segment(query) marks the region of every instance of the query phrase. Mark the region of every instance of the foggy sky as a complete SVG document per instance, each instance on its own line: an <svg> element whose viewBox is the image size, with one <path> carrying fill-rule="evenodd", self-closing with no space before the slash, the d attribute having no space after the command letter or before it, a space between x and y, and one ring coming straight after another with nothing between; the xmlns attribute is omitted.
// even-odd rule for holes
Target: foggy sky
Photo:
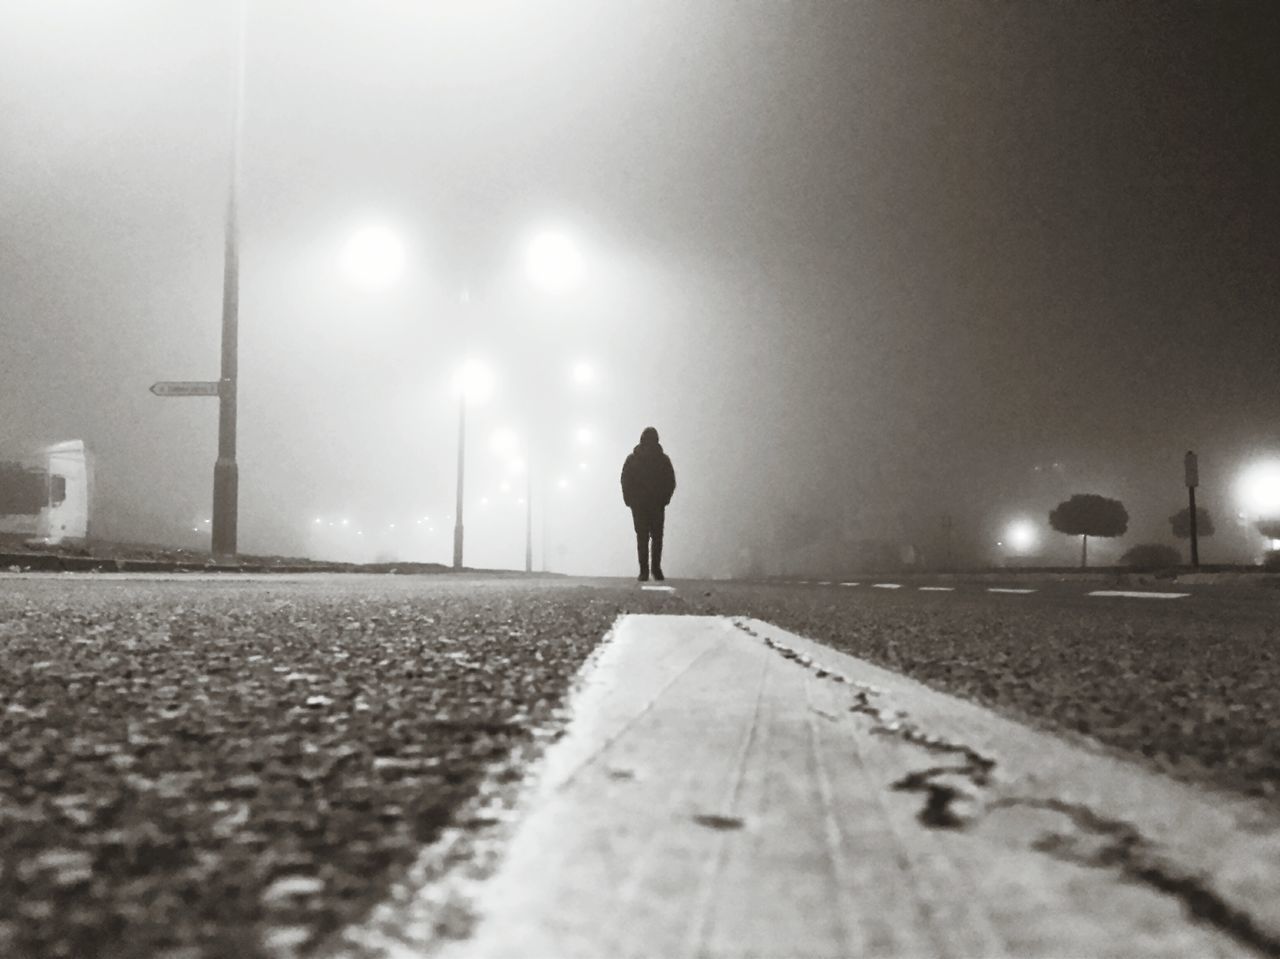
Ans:
<svg viewBox="0 0 1280 959"><path fill-rule="evenodd" d="M868 537L908 538L931 550L945 514L978 560L1012 514L1043 515L1070 492L1103 492L1127 503L1132 531L1117 547L1168 538L1165 517L1182 505L1181 452L1200 451L1203 502L1223 520L1235 511L1228 484L1243 461L1280 448L1280 113L1280 19L1271 4L1126 3L510 2L439 4L249 0L244 150L240 414L241 550L312 550L313 517L346 515L370 526L452 509L456 411L448 380L463 356L483 353L505 373L494 402L474 411L467 561L516 567L523 559L523 513L482 516L477 500L498 481L486 437L498 425L538 431L547 462L574 468L564 436L581 421L597 430L589 464L547 517L560 569L625 573L632 556L616 473L644 425L658 427L681 482L669 519L670 569L721 573L783 529L815 516ZM156 379L216 379L235 5L0 0L0 383L0 452L35 442L84 437L95 451L99 535L175 543L207 514L216 441L216 401L151 397ZM554 303L522 286L516 256L529 228L553 220L575 231L587 256L589 283ZM382 294L354 289L336 267L343 241L371 217L400 228L412 254L404 281ZM597 394L569 392L563 373L581 355L602 371ZM1201 558L1243 549L1220 525Z"/></svg>

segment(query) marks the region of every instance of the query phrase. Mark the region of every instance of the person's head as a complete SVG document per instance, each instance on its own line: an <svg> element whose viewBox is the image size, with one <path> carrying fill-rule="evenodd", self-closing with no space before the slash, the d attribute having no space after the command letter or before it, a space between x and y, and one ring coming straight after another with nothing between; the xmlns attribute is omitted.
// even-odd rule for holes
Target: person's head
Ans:
<svg viewBox="0 0 1280 959"><path fill-rule="evenodd" d="M640 438L640 445L659 445L659 435L655 427L649 426L642 431Z"/></svg>

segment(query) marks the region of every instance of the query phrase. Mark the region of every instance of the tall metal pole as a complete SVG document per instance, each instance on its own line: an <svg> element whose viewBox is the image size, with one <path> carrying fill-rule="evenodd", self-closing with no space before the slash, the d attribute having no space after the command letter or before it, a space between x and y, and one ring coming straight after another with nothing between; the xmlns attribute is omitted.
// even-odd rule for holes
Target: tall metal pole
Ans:
<svg viewBox="0 0 1280 959"><path fill-rule="evenodd" d="M532 572L533 556L533 517L532 496L533 484L531 463L526 463L526 533L525 556L525 569L526 573Z"/></svg>
<svg viewBox="0 0 1280 959"><path fill-rule="evenodd" d="M1189 494L1190 550L1191 563L1193 567L1199 567L1196 504L1196 488L1192 486L1187 489Z"/></svg>
<svg viewBox="0 0 1280 959"><path fill-rule="evenodd" d="M548 494L548 480L544 469L541 478L542 504L541 543L541 572L548 572L547 547L548 543L547 528L548 513L550 506L550 498Z"/></svg>
<svg viewBox="0 0 1280 959"><path fill-rule="evenodd" d="M238 488L238 467L236 455L238 360L239 254L238 196L241 167L247 12L247 0L239 3L235 61L232 86L231 155L225 229L218 448L214 472L212 520L212 552L216 557L233 558L237 552Z"/></svg>
<svg viewBox="0 0 1280 959"><path fill-rule="evenodd" d="M457 570L461 569L463 561L463 507L466 410L466 396L464 390L460 399L457 460L457 478L453 562L453 568Z"/></svg>

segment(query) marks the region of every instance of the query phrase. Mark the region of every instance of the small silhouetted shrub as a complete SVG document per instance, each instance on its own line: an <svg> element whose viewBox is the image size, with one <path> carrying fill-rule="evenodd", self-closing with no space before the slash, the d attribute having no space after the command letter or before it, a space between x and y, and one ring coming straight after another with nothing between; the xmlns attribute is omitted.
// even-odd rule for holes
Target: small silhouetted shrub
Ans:
<svg viewBox="0 0 1280 959"><path fill-rule="evenodd" d="M1133 567L1146 568L1159 568L1180 565L1181 561L1181 556L1178 550L1173 547L1163 544L1139 544L1126 551L1119 560L1121 564Z"/></svg>
<svg viewBox="0 0 1280 959"><path fill-rule="evenodd" d="M1280 571L1280 550L1267 550L1263 556L1263 567L1268 570L1273 570Z"/></svg>

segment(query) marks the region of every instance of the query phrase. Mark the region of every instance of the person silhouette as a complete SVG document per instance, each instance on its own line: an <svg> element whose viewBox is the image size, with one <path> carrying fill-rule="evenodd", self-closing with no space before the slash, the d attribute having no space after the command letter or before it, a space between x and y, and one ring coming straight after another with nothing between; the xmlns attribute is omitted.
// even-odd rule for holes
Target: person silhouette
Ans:
<svg viewBox="0 0 1280 959"><path fill-rule="evenodd" d="M675 474L671 461L660 444L657 430L651 426L642 431L639 443L625 460L621 474L621 485L624 504L631 509L636 539L640 582L649 580L651 569L655 580L661 581L665 578L661 567L666 506L670 503L676 486Z"/></svg>

